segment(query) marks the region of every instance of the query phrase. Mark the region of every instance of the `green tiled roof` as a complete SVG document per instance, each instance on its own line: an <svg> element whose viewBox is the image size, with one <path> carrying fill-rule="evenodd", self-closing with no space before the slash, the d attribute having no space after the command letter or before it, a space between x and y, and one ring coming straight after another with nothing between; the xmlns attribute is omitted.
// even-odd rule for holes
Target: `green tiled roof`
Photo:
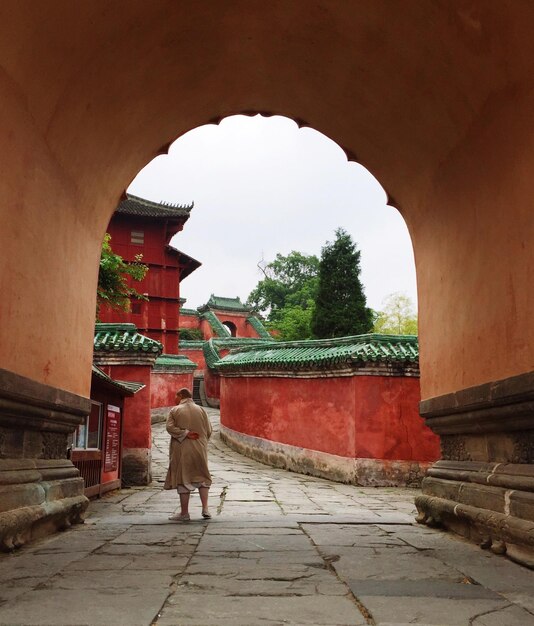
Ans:
<svg viewBox="0 0 534 626"><path fill-rule="evenodd" d="M369 334L328 340L313 340L293 342L274 342L264 346L243 347L233 351L213 365L220 371L253 371L270 370L289 371L316 369L333 369L356 368L360 366L385 364L390 365L418 365L419 352L417 336L404 336Z"/></svg>
<svg viewBox="0 0 534 626"><path fill-rule="evenodd" d="M213 293L206 304L199 308L200 312L209 309L214 309L232 311L250 311L249 307L242 303L239 297L231 298L216 296Z"/></svg>
<svg viewBox="0 0 534 626"><path fill-rule="evenodd" d="M186 205L173 204L165 202L155 202L138 197L128 193L126 199L121 202L115 212L131 215L146 217L154 217L170 219L174 218L183 217L188 218L194 204Z"/></svg>
<svg viewBox="0 0 534 626"><path fill-rule="evenodd" d="M203 351L206 364L208 367L212 368L220 361L220 351L226 349L237 349L242 347L259 346L264 346L268 343L274 342L273 338L269 336L269 339L248 338L230 337L232 338L219 339L213 338L203 343Z"/></svg>
<svg viewBox="0 0 534 626"><path fill-rule="evenodd" d="M208 310L202 313L201 317L207 321L211 327L214 333L218 337L230 337L231 335L230 331L223 325L213 312Z"/></svg>
<svg viewBox="0 0 534 626"><path fill-rule="evenodd" d="M135 325L130 323L113 324L101 323L95 324L94 347L94 352L130 352L158 354L162 352L163 348L162 344L139 333Z"/></svg>
<svg viewBox="0 0 534 626"><path fill-rule="evenodd" d="M119 383L123 388L128 389L134 393L134 394L147 386L144 383L128 381L121 381L117 380L115 381L118 385Z"/></svg>
<svg viewBox="0 0 534 626"><path fill-rule="evenodd" d="M268 339L272 339L272 337L260 320L260 319L255 316L251 316L247 318L247 322L251 325L261 338Z"/></svg>
<svg viewBox="0 0 534 626"><path fill-rule="evenodd" d="M183 307L179 309L180 315L192 316L199 317L200 314L197 310L184 308Z"/></svg>
<svg viewBox="0 0 534 626"><path fill-rule="evenodd" d="M137 382L115 380L110 377L103 371L94 364L92 366L92 374L97 378L114 387L125 395L130 396L134 395L138 391L145 387L145 384Z"/></svg>
<svg viewBox="0 0 534 626"><path fill-rule="evenodd" d="M212 368L214 367L215 363L219 362L220 358L220 353L216 346L214 345L213 340L205 341L203 348L203 352L205 360L207 367Z"/></svg>
<svg viewBox="0 0 534 626"><path fill-rule="evenodd" d="M185 340L179 339L179 349L190 350L202 350L203 346L205 342L204 340Z"/></svg>
<svg viewBox="0 0 534 626"><path fill-rule="evenodd" d="M199 366L184 355L177 355L163 354L157 358L155 363L154 370L155 372L159 369L167 369L179 371L184 370L190 371L195 369Z"/></svg>

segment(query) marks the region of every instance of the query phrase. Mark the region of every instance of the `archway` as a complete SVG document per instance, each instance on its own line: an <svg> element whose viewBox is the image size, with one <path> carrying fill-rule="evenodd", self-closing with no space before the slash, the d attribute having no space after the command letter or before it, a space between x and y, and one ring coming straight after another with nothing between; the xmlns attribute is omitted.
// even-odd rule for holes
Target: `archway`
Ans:
<svg viewBox="0 0 534 626"><path fill-rule="evenodd" d="M91 358L92 317L99 246L108 219L132 176L173 138L202 123L233 113L256 111L284 114L320 130L370 169L384 185L405 217L413 240L418 271L423 409L444 439L444 453L451 463L467 463L474 477L484 463L505 463L532 464L532 420L524 404L531 401L534 328L531 322L532 291L528 286L533 271L531 189L533 122L532 70L534 8L527 4L428 4L410 7L375 1L354 5L342 1L279 3L267 7L238 1L205 9L171 2L73 6L62 3L11 6L4 20L2 93L3 171L2 247L3 253L0 343L3 374L3 429L24 423L29 435L49 427L45 456L59 454L65 434L85 411ZM434 518L453 516L465 471L449 465L435 475ZM499 514L505 520L522 510L515 496L499 491ZM508 473L499 482L510 492L516 483ZM23 445L17 444L6 456L23 457ZM473 511L466 509L463 519L472 528ZM451 481L443 493L439 480Z"/></svg>
<svg viewBox="0 0 534 626"><path fill-rule="evenodd" d="M229 321L222 321L223 325L227 328L229 332L232 337L236 337L237 335L237 328L235 324L233 322Z"/></svg>

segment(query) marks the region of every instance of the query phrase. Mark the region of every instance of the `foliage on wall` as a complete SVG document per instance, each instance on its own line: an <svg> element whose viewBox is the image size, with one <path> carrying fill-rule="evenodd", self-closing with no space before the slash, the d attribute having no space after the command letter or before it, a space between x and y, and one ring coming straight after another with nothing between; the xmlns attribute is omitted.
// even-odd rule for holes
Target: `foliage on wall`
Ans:
<svg viewBox="0 0 534 626"><path fill-rule="evenodd" d="M111 237L107 232L102 245L97 292L97 307L96 311L97 319L102 306L108 306L114 309L128 312L131 308L131 299L148 300L146 296L138 293L136 289L130 285L129 281L142 281L149 268L142 263L142 255L137 255L133 263L125 262L121 256L113 252L111 245Z"/></svg>

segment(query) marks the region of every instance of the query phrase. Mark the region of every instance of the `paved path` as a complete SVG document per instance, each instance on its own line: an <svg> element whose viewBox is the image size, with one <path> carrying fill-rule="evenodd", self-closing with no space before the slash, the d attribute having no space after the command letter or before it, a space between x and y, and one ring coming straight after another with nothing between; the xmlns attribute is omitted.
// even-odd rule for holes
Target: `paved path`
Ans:
<svg viewBox="0 0 534 626"><path fill-rule="evenodd" d="M192 521L186 524L168 522L167 518L177 507L177 494L160 489L167 461L168 437L161 424L154 428L155 483L151 487L125 490L92 503L87 524L31 544L12 555L0 555L0 625L78 626L83 625L193 626L356 625L370 624L389 625L412 624L494 626L534 626L534 572L436 530L414 525L413 490L357 488L268 468L228 450L215 434L209 455L214 476L211 505L214 517L210 522L201 521L198 494L192 498ZM213 422L217 422L217 412L211 411Z"/></svg>

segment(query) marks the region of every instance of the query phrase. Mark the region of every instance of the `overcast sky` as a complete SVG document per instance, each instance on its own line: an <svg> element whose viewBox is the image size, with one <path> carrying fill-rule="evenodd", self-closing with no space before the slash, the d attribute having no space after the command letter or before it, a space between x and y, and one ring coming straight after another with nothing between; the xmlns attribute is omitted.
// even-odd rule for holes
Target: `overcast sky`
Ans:
<svg viewBox="0 0 534 626"><path fill-rule="evenodd" d="M403 219L397 210L386 204L386 194L376 179L362 165L348 161L339 146L319 132L307 128L301 129L290 119L282 117L235 116L224 119L219 125L206 125L191 131L175 141L167 155L157 157L140 172L129 188L130 193L152 200L185 204L194 201L194 207L183 231L172 240L173 245L201 262L202 266L183 281L180 294L187 299L186 307L195 308L206 302L211 294L228 297L239 296L243 302L262 276L257 267L258 261L272 261L277 253L287 254L292 250L319 256L324 242L334 240L334 230L341 226L350 233L361 251L362 278L369 307L380 309L384 297L396 291L406 292L416 304L415 270L411 242Z"/></svg>

